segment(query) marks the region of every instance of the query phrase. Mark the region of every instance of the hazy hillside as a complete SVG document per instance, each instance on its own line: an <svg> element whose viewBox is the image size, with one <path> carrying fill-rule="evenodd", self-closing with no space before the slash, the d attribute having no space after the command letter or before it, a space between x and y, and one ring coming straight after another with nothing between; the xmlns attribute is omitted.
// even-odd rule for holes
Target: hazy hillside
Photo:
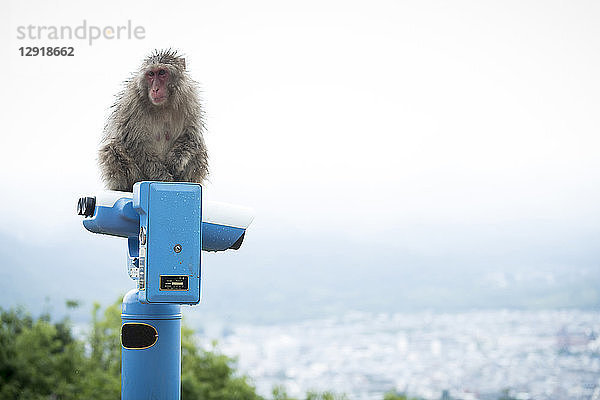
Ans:
<svg viewBox="0 0 600 400"><path fill-rule="evenodd" d="M266 237L264 229L249 234L242 250L223 253L204 253L203 258L203 302L193 317L237 321L273 322L331 315L351 310L391 312L424 310L455 311L492 308L597 308L600 303L600 271L593 262L591 253L588 260L556 250L534 254L486 255L485 249L475 247L472 254L450 254L432 247L431 253L426 255L394 243L355 243L352 239L323 234L320 238L299 233L275 232ZM62 313L64 299L78 299L84 302L75 318L86 318L92 301L109 303L134 286L125 271L125 240L94 235L74 228L69 238L55 240L50 244L19 240L5 235L0 238L1 305L23 304L35 312L50 308L57 313Z"/></svg>

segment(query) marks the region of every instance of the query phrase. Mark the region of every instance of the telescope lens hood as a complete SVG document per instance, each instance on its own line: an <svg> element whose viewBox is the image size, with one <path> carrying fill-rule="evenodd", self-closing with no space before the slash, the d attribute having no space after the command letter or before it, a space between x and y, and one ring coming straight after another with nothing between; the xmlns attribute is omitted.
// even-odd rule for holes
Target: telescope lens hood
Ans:
<svg viewBox="0 0 600 400"><path fill-rule="evenodd" d="M82 197L78 200L77 209L77 214L85 217L89 217L93 216L95 208L96 201L96 197Z"/></svg>

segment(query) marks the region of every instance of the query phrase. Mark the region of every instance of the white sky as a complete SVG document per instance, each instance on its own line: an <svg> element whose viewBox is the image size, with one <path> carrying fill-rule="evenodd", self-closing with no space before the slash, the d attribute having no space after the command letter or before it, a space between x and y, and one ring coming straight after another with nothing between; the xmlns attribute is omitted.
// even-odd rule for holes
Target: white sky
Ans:
<svg viewBox="0 0 600 400"><path fill-rule="evenodd" d="M190 73L203 87L208 130L206 137L211 159L210 199L252 206L257 212L257 229L279 223L307 233L344 229L349 236L375 235L401 226L490 225L517 232L525 221L540 221L542 227L531 235L559 232L598 232L600 195L599 127L600 83L600 3L593 1L399 1L205 2L144 2L10 1L0 50L8 64L3 73L2 135L0 149L0 217L2 231L27 238L33 233L53 241L80 223L74 213L76 198L100 188L95 158L103 123L120 84L151 49L172 46L185 52ZM99 40L90 47L83 41L28 41L15 39L17 25L80 25L83 19L98 26L126 24L128 19L146 29L146 40ZM74 45L76 57L19 57L19 46Z"/></svg>

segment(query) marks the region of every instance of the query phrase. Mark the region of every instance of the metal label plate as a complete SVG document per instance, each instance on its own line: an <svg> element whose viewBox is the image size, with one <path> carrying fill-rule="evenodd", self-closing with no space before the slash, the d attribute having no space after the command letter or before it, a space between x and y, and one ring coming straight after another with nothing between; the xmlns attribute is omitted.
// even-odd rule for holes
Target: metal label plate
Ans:
<svg viewBox="0 0 600 400"><path fill-rule="evenodd" d="M160 291L185 291L189 290L189 277L186 275L160 275Z"/></svg>

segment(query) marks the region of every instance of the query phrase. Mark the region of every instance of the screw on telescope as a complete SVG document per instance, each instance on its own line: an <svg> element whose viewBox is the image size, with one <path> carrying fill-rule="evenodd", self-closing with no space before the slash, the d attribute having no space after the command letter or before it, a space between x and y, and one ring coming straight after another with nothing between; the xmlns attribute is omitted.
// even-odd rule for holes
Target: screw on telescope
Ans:
<svg viewBox="0 0 600 400"><path fill-rule="evenodd" d="M174 247L174 250L176 253L180 253L182 249L182 246L180 244L176 244Z"/></svg>
<svg viewBox="0 0 600 400"><path fill-rule="evenodd" d="M78 200L77 209L77 214L82 216L87 217L93 216L95 208L96 198L94 197L82 197Z"/></svg>

